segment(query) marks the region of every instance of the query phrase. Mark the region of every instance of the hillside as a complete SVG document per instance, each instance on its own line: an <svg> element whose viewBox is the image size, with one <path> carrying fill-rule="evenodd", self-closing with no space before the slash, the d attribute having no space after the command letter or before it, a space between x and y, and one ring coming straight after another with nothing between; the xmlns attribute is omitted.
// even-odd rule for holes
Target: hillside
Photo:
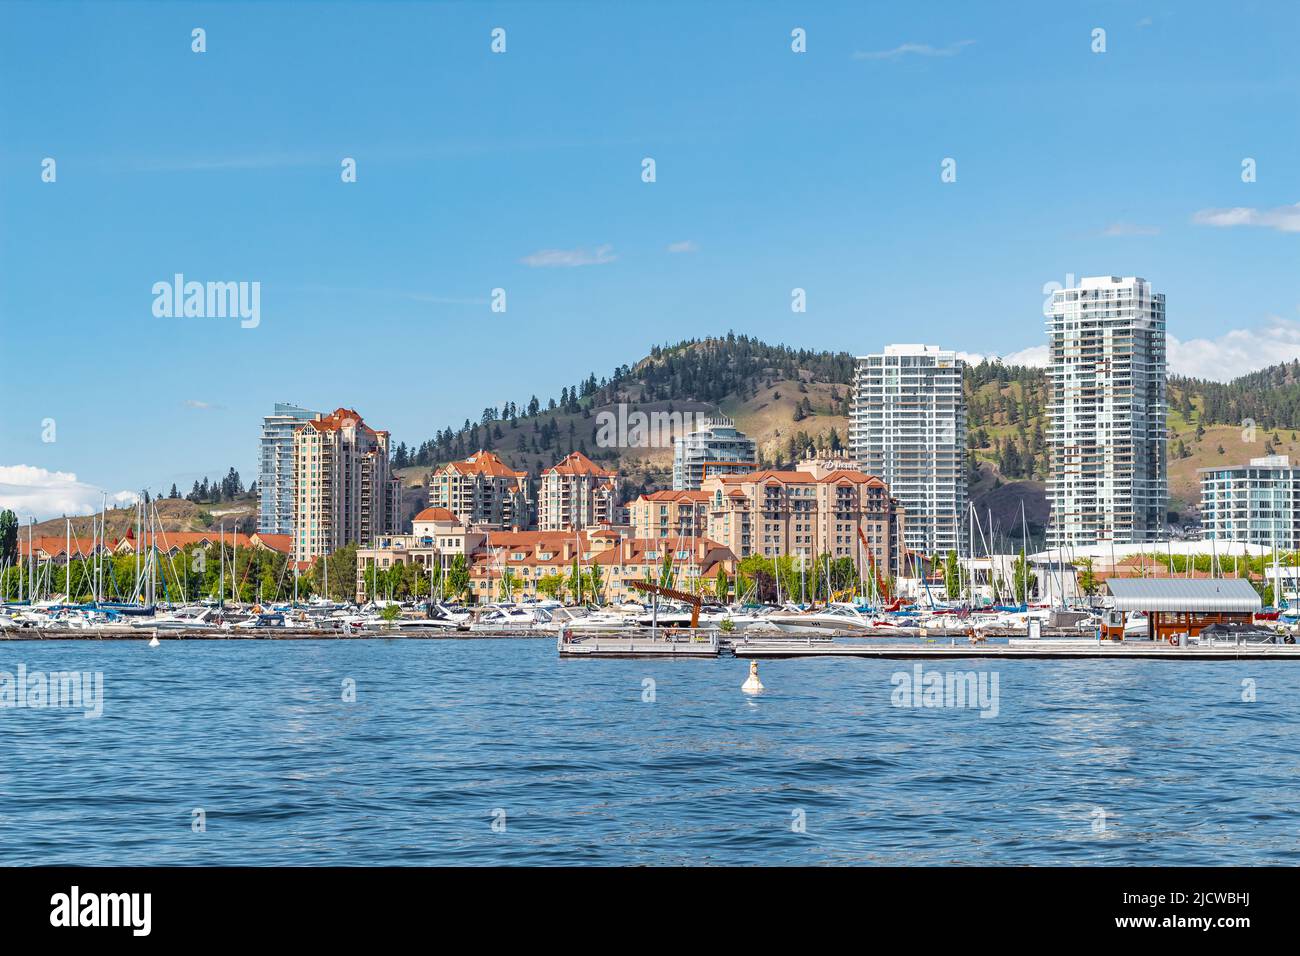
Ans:
<svg viewBox="0 0 1300 956"><path fill-rule="evenodd" d="M811 444L820 449L838 448L846 442L852 355L769 345L747 336L728 335L653 348L649 355L598 380L594 373L544 404L536 397L483 410L477 420L446 428L416 446L399 445L393 462L408 485L423 485L432 468L483 448L497 452L515 468L536 474L575 449L629 477L629 496L671 484L671 448L600 448L596 441L598 416L624 403L646 412L721 412L735 419L739 428L758 441L763 466L790 464ZM1300 456L1300 361L1259 371L1225 384L1172 376L1169 383L1170 510L1180 517L1195 510L1200 493L1195 469L1272 453ZM997 526L1018 539L1022 502L1031 540L1041 540L1047 516L1044 488L1047 470L1044 370L985 361L966 370L972 498L982 515L991 510Z"/></svg>
<svg viewBox="0 0 1300 956"><path fill-rule="evenodd" d="M620 404L644 413L725 414L759 442L760 458L767 465L786 463L809 446L838 449L846 438L848 387L854 360L846 353L815 352L768 345L745 336L731 335L656 348L634 366L622 366L600 380L593 374L544 405L536 398L484 410L476 423L467 419L459 429L447 428L414 448L399 444L393 462L408 485L422 484L432 468L482 449L495 451L514 468L536 474L575 449L628 476L631 494L671 485L672 446L607 448L596 443L600 413L617 414Z"/></svg>
<svg viewBox="0 0 1300 956"><path fill-rule="evenodd" d="M225 531L239 531L251 535L256 529L257 503L256 498L245 496L237 499L215 503L197 503L184 499L156 498L151 501L150 512L156 507L158 526L163 531L196 531L215 530L224 522ZM110 508L106 514L107 537L111 540L119 538L136 524L136 507L129 506L122 508ZM92 532L92 521L99 521L99 515L71 517L72 534L83 544L89 544ZM65 535L65 519L61 517L36 524L32 533L36 537L61 537ZM19 533L25 537L28 529L24 526Z"/></svg>

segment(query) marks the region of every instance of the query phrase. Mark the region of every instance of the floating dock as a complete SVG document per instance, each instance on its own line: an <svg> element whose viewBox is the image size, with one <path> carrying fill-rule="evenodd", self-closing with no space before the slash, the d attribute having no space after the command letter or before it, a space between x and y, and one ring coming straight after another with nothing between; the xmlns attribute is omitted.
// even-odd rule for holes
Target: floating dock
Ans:
<svg viewBox="0 0 1300 956"><path fill-rule="evenodd" d="M678 631L642 629L635 632L623 631L589 634L565 632L557 640L557 649L561 657L608 658L667 658L700 659L718 658L722 650L718 630L684 630Z"/></svg>
<svg viewBox="0 0 1300 956"><path fill-rule="evenodd" d="M751 641L733 643L732 648L735 657L753 659L828 657L847 657L889 659L1128 659L1183 661L1252 660L1300 660L1300 645L1250 643L1178 646L1162 642L1101 642L1081 640L1075 646L1063 641L1044 641L1041 646L1033 646L1029 640L1015 644L967 643L937 644L871 644L837 643L803 644L796 641L769 642Z"/></svg>

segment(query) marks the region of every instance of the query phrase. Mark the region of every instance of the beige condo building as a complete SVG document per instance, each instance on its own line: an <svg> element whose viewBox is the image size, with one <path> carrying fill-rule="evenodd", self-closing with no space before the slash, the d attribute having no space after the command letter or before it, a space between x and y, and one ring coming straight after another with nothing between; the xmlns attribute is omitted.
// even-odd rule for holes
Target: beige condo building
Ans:
<svg viewBox="0 0 1300 956"><path fill-rule="evenodd" d="M707 507L707 535L741 559L753 555L776 558L791 554L809 561L828 553L832 558L851 557L861 572L871 563L885 574L897 576L901 572L904 552L904 510L881 479L854 469L849 461L837 459L810 459L799 462L794 470L766 470L744 475L720 475L704 479L701 490L709 496Z"/></svg>
<svg viewBox="0 0 1300 956"><path fill-rule="evenodd" d="M310 561L350 543L369 545L381 534L391 533L398 525L400 506L400 480L389 473L389 432L372 430L355 410L340 407L328 415L317 415L294 430L293 558L297 561Z"/></svg>
<svg viewBox="0 0 1300 956"><path fill-rule="evenodd" d="M643 495L628 505L629 518L636 538L648 539L657 538L702 536L707 533L708 503L711 495L701 490L662 490Z"/></svg>
<svg viewBox="0 0 1300 956"><path fill-rule="evenodd" d="M481 450L464 459L450 462L432 473L430 482L428 503L430 507L447 509L459 519L469 524L491 530L526 529L531 523L531 506L530 485L527 472L513 470L495 453Z"/></svg>
<svg viewBox="0 0 1300 956"><path fill-rule="evenodd" d="M575 451L542 473L538 495L538 530L545 531L577 530L615 523L618 517L618 493L619 481L617 472L601 468L580 452Z"/></svg>

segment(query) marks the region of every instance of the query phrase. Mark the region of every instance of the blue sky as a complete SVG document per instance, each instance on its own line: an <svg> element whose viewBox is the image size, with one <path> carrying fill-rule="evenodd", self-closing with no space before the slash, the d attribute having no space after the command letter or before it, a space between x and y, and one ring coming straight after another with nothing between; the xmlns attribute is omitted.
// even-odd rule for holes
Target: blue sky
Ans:
<svg viewBox="0 0 1300 956"><path fill-rule="evenodd" d="M0 418L0 502L43 516L122 489L187 487L232 465L253 478L260 417L277 401L353 408L409 444L511 399L522 403L644 355L651 345L733 330L799 346L867 352L892 341L926 341L975 353L1008 355L1043 345L1042 285L1076 274L1142 274L1167 296L1173 370L1220 376L1300 354L1300 72L1295 59L1300 13L1293 3L881 4L681 3L245 4L9 2L0 7L0 345L5 413ZM261 325L244 330L235 319L154 317L152 286L180 272L189 280L261 282ZM807 289L808 313L790 312L793 287ZM340 182L342 158L356 158L358 182ZM492 28L506 29L506 54L490 52ZM506 289L507 313L490 311L491 289ZM807 30L807 53L791 52L792 28ZM939 181L943 158L957 160L957 182ZM206 29L207 52L191 52L192 28ZM642 158L655 158L657 182L641 182ZM1257 182L1241 182L1244 157L1256 159ZM43 158L56 159L57 181L41 182ZM1091 52L1095 27L1106 29L1106 53ZM56 441L41 441L44 419L55 419Z"/></svg>

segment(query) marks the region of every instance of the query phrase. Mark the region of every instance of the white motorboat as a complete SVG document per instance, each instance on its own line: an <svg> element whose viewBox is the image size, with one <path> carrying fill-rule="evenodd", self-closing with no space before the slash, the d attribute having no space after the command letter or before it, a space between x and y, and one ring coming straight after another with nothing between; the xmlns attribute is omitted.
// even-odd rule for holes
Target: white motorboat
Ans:
<svg viewBox="0 0 1300 956"><path fill-rule="evenodd" d="M814 634L832 631L869 631L874 627L872 618L859 612L854 606L846 603L834 603L820 610L804 612L778 612L770 614L749 625L747 630L761 630L770 628L787 633Z"/></svg>

